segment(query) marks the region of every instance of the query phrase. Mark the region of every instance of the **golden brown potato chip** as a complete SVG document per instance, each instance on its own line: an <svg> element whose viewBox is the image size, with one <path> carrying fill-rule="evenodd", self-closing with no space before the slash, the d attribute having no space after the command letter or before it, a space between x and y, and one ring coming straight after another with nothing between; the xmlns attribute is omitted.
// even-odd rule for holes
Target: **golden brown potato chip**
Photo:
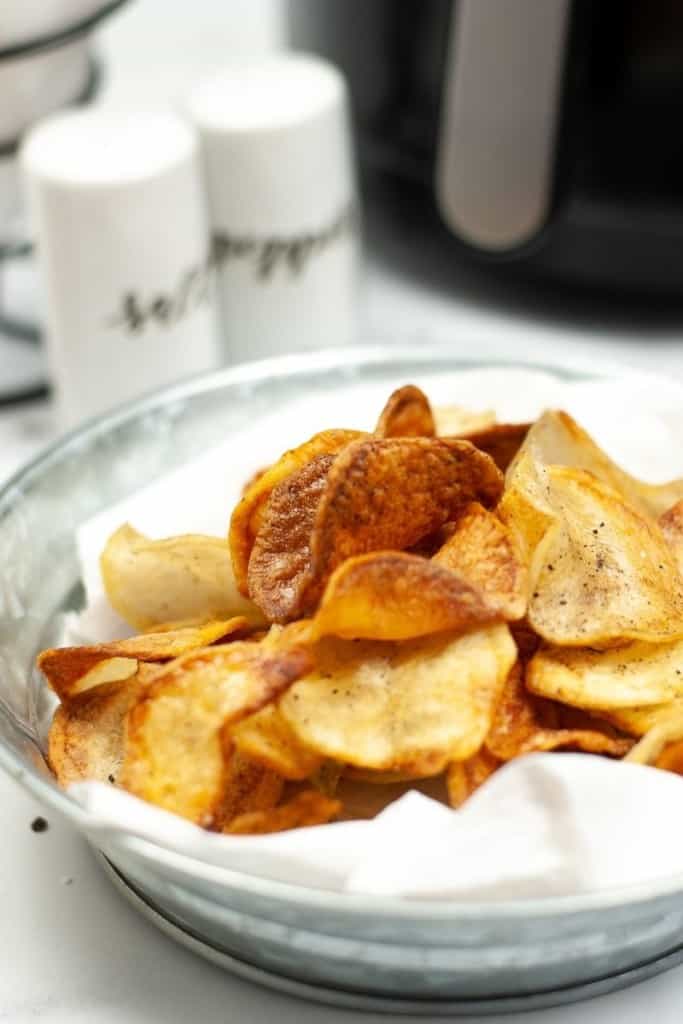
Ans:
<svg viewBox="0 0 683 1024"><path fill-rule="evenodd" d="M276 705L270 704L255 714L246 718L231 729L231 738L237 750L252 760L270 768L288 780L301 780L311 777L322 765L324 759L305 748L282 715Z"/></svg>
<svg viewBox="0 0 683 1024"><path fill-rule="evenodd" d="M526 682L531 692L577 707L610 712L610 721L615 721L612 713L620 709L642 709L642 705L662 705L683 696L683 640L665 644L632 643L624 647L605 651L553 648L542 650L533 657L527 669Z"/></svg>
<svg viewBox="0 0 683 1024"><path fill-rule="evenodd" d="M460 406L453 405L447 406L434 407L432 411L435 422L437 436L461 436L487 428L496 422L496 417L493 410L473 411Z"/></svg>
<svg viewBox="0 0 683 1024"><path fill-rule="evenodd" d="M43 651L36 661L51 688L64 702L86 691L105 684L126 679L134 675L138 668L138 662L159 662L168 661L194 649L208 646L245 628L247 624L245 619L238 617L224 621L209 622L202 625L143 635L93 646L56 648Z"/></svg>
<svg viewBox="0 0 683 1024"><path fill-rule="evenodd" d="M532 513L525 547L533 548L529 576L530 597L527 613L529 625L547 642L564 646L608 647L639 639L654 643L665 642L683 636L683 583L673 556L657 524L636 512L618 493L587 471L552 465L542 472L546 482L541 511ZM501 513L509 522L509 491L501 504ZM526 525L523 515L514 521L518 531L523 535ZM546 527L541 539L537 541L540 518L545 519Z"/></svg>
<svg viewBox="0 0 683 1024"><path fill-rule="evenodd" d="M524 683L521 664L518 662L510 673L494 715L492 725L485 742L487 750L501 761L507 761L526 753L564 749L580 750L585 752L621 757L630 749L633 741L615 735L608 725L597 722L581 712L582 719L568 720L567 710L560 705L536 696L529 692Z"/></svg>
<svg viewBox="0 0 683 1024"><path fill-rule="evenodd" d="M506 471L517 454L529 431L531 423L498 424L494 423L474 430L458 431L457 436L470 442L490 456L502 472Z"/></svg>
<svg viewBox="0 0 683 1024"><path fill-rule="evenodd" d="M256 537L249 562L248 576L249 590L268 619L278 622L292 616L282 616L282 606L291 595L296 595L306 583L311 570L311 554L310 545L319 504L335 455L319 455L274 488L264 515L263 525Z"/></svg>
<svg viewBox="0 0 683 1024"><path fill-rule="evenodd" d="M310 508L306 503L302 514L296 501L269 502L250 560L249 571L250 595L273 621L286 621L313 611L332 572L347 558L377 550L401 550L412 545L441 526L470 501L478 498L485 504L495 504L502 490L502 476L490 459L465 441L418 438L365 439L348 444L329 469L308 539L304 536L310 520Z"/></svg>
<svg viewBox="0 0 683 1024"><path fill-rule="evenodd" d="M230 525L229 542L236 581L240 591L245 597L249 596L247 573L252 548L257 534L261 526L263 514L274 487L293 473L302 468L315 457L324 454L336 454L352 441L364 435L359 431L332 429L320 432L301 445L284 453L278 461L262 473L247 490L233 512Z"/></svg>
<svg viewBox="0 0 683 1024"><path fill-rule="evenodd" d="M102 579L109 602L121 617L137 630L147 630L161 623L188 620L199 622L227 618L239 615L256 625L264 621L257 608L240 594L235 581L229 546L226 540L217 537L189 534L152 541L126 523L109 538L100 559Z"/></svg>
<svg viewBox="0 0 683 1024"><path fill-rule="evenodd" d="M352 776L348 770L341 779L335 795L340 800L342 807L339 817L341 821L354 820L365 820L374 818L390 804L394 802L410 791L416 791L444 804L448 804L445 774L421 778L410 778L393 782L388 780L385 773L381 773L382 781L377 781L377 773L367 773L369 781Z"/></svg>
<svg viewBox="0 0 683 1024"><path fill-rule="evenodd" d="M60 785L65 787L74 782L89 781L116 783L123 756L126 715L142 691L154 677L155 667L140 664L136 674L125 680L108 684L93 692L88 692L57 708L50 728L48 740L48 762Z"/></svg>
<svg viewBox="0 0 683 1024"><path fill-rule="evenodd" d="M340 802L330 798L316 790L305 790L287 802L271 810L256 811L239 815L222 830L226 833L234 835L265 834L279 832L291 829L325 824L338 816L341 810Z"/></svg>
<svg viewBox="0 0 683 1024"><path fill-rule="evenodd" d="M443 635L433 638L395 643L325 639L314 647L315 669L281 698L278 706L303 745L333 760L380 771L407 772L417 775L439 774L450 760L466 758L479 749L490 727L494 708L517 651L506 626L498 625L462 636Z"/></svg>
<svg viewBox="0 0 683 1024"><path fill-rule="evenodd" d="M406 640L446 631L463 631L523 616L526 600L526 573L515 555L503 524L479 505L473 505L463 520L463 544L458 533L431 559L398 551L382 551L347 559L333 573L312 622L312 635L375 640ZM484 522L489 516L493 523Z"/></svg>
<svg viewBox="0 0 683 1024"><path fill-rule="evenodd" d="M135 795L200 824L209 825L217 812L222 793L225 738L222 731L268 704L311 668L311 657L302 647L285 650L264 649L263 644L244 641L188 653L159 670L153 683L129 713L126 752L119 783Z"/></svg>
<svg viewBox="0 0 683 1024"><path fill-rule="evenodd" d="M500 767L501 761L493 755L484 747L466 760L451 763L448 768L446 777L449 801L451 807L458 808Z"/></svg>
<svg viewBox="0 0 683 1024"><path fill-rule="evenodd" d="M418 560L391 551L349 559L338 568L329 581L314 621L314 629L318 634L383 639L399 639L422 635L442 629L468 628L489 621L513 621L522 617L526 607L527 573L510 530L491 512L473 501L458 515L457 519L415 546L409 554L424 556ZM444 577L434 566L451 570L458 579Z"/></svg>
<svg viewBox="0 0 683 1024"><path fill-rule="evenodd" d="M415 436L420 437L433 437L435 433L435 425L429 401L420 389L412 385L408 385L395 390L386 403L375 430L375 436L382 438Z"/></svg>
<svg viewBox="0 0 683 1024"><path fill-rule="evenodd" d="M417 555L391 551L372 553L348 559L332 574L312 624L313 635L317 637L332 635L348 639L404 640L444 631L463 631L506 619L505 611L496 602L453 571ZM521 607L514 609L518 618L524 613L523 598Z"/></svg>
<svg viewBox="0 0 683 1024"><path fill-rule="evenodd" d="M679 774L683 774L683 740L679 740L666 746L655 762L655 767Z"/></svg>
<svg viewBox="0 0 683 1024"><path fill-rule="evenodd" d="M511 532L495 514L473 501L459 514L451 535L433 557L433 563L451 570L481 593L491 607L496 608L507 622L522 618L526 610L528 583L527 571L521 560L515 540Z"/></svg>
<svg viewBox="0 0 683 1024"><path fill-rule="evenodd" d="M546 466L553 465L568 466L588 471L620 493L626 502L645 515L656 518L683 497L683 479L657 485L648 484L633 477L618 466L602 451L588 434L565 412L552 410L544 413L532 426L520 451L532 451L535 460Z"/></svg>
<svg viewBox="0 0 683 1024"><path fill-rule="evenodd" d="M266 767L251 760L238 751L231 750L228 743L225 753L222 789L214 810L212 828L216 831L221 831L236 817L243 814L268 811L276 806L282 796L284 781L278 774Z"/></svg>

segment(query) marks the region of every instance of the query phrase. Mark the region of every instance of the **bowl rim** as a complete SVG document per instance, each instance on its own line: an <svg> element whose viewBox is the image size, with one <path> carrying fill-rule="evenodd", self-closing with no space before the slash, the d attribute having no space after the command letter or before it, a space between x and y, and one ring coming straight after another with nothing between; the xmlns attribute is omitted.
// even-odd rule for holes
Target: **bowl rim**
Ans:
<svg viewBox="0 0 683 1024"><path fill-rule="evenodd" d="M447 898L436 900L349 893L281 881L197 860L192 856L162 847L146 838L101 827L91 821L88 812L40 770L31 771L20 758L0 741L0 767L43 803L64 816L94 841L108 839L108 844L152 865L163 865L191 880L200 880L225 889L235 889L278 902L306 904L308 909L362 916L370 914L410 920L516 920L578 914L648 903L675 894L683 895L683 872L652 881L567 896L553 896L490 902ZM193 376L179 383L153 391L88 420L56 439L0 486L0 521L21 497L22 490L57 458L66 457L86 443L162 407L233 385L309 375L316 372L352 370L387 365L387 369L406 363L423 365L426 374L435 360L450 363L453 372L493 369L528 369L577 380L643 380L662 383L662 377L648 370L619 365L599 357L533 358L501 356L475 357L454 352L451 345L435 344L421 346L376 344L285 355L245 363ZM0 704L0 714L13 714Z"/></svg>

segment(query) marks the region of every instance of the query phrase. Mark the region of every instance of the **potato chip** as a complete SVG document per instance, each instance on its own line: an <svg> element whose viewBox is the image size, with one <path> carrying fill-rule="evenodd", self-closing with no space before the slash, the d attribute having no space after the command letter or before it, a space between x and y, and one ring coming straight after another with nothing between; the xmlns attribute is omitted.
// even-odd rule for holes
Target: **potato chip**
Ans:
<svg viewBox="0 0 683 1024"><path fill-rule="evenodd" d="M48 762L60 785L66 787L72 783L84 781L116 782L123 757L126 715L144 689L154 677L155 670L153 666L140 665L138 671L128 679L103 686L94 692L88 692L57 708L50 729L48 739Z"/></svg>
<svg viewBox="0 0 683 1024"><path fill-rule="evenodd" d="M557 645L607 647L638 639L659 643L683 636L683 584L673 556L657 524L636 512L619 494L587 471L552 465L542 472L546 481L540 512L533 511L526 543L527 551L537 541L540 518L550 523L532 553L529 575L530 598L527 613L528 623L544 640ZM524 513L514 521L519 534L523 536L526 525ZM501 515L509 521L508 493L501 504Z"/></svg>
<svg viewBox="0 0 683 1024"><path fill-rule="evenodd" d="M494 715L492 725L485 742L487 750L501 761L507 761L526 753L564 749L580 750L585 752L621 757L632 747L632 740L616 736L607 724L599 723L582 713L582 719L569 723L566 709L560 705L536 696L529 692L524 683L522 667L519 661L510 673Z"/></svg>
<svg viewBox="0 0 683 1024"><path fill-rule="evenodd" d="M568 466L589 471L602 481L618 491L627 502L642 514L656 518L683 497L683 479L655 485L641 481L622 470L565 411L546 411L532 426L520 451L532 451L534 459L546 466L551 465Z"/></svg>
<svg viewBox="0 0 683 1024"><path fill-rule="evenodd" d="M374 432L376 436L381 438L404 437L433 437L435 433L435 425L429 401L420 389L412 385L408 385L395 390L386 403Z"/></svg>
<svg viewBox="0 0 683 1024"><path fill-rule="evenodd" d="M228 743L225 759L221 794L217 801L213 815L212 828L216 831L221 831L236 817L243 814L268 811L275 807L282 796L284 781L277 773L245 756L240 752L231 750Z"/></svg>
<svg viewBox="0 0 683 1024"><path fill-rule="evenodd" d="M240 594L236 584L228 543L221 538L189 534L152 541L126 523L109 538L100 559L102 579L109 602L122 618L138 630L147 630L161 623L188 620L200 622L241 615L253 624L263 623L263 617L255 606Z"/></svg>
<svg viewBox="0 0 683 1024"><path fill-rule="evenodd" d="M683 577L683 499L659 517L658 521L666 541L673 553L680 573Z"/></svg>
<svg viewBox="0 0 683 1024"><path fill-rule="evenodd" d="M529 431L531 424L527 423L497 424L493 423L480 428L457 432L457 436L470 442L490 456L502 472L506 471L517 454Z"/></svg>
<svg viewBox="0 0 683 1024"><path fill-rule="evenodd" d="M223 795L225 730L241 719L253 714L274 699L311 668L311 657L303 648L284 650L264 649L261 643L237 642L226 646L203 649L186 654L159 670L154 682L129 713L126 753L120 777L121 785L137 796L200 824L210 825Z"/></svg>
<svg viewBox="0 0 683 1024"><path fill-rule="evenodd" d="M432 412L434 418L437 436L460 437L476 431L483 430L496 422L496 416L494 410L473 411L457 405L433 407Z"/></svg>
<svg viewBox="0 0 683 1024"><path fill-rule="evenodd" d="M352 642L334 639L321 640L313 650L317 667L279 700L280 709L302 743L319 754L352 765L383 771L411 772L416 775L439 774L449 761L466 759L480 747L490 727L494 709L516 652L507 626L497 625L461 636L444 635L395 644L369 641Z"/></svg>
<svg viewBox="0 0 683 1024"><path fill-rule="evenodd" d="M662 722L673 717L683 718L683 695L665 703L630 707L616 708L600 711L601 715L617 728L633 737L640 737Z"/></svg>
<svg viewBox="0 0 683 1024"><path fill-rule="evenodd" d="M375 552L346 560L331 576L312 624L313 635L317 637L331 635L349 639L405 640L443 631L463 631L506 619L510 611L518 618L524 613L524 597L515 605L498 602L455 572L428 559L402 552Z"/></svg>
<svg viewBox="0 0 683 1024"><path fill-rule="evenodd" d="M543 650L534 656L527 669L526 682L531 692L577 707L609 712L627 708L638 709L645 705L662 705L683 696L683 640L665 644L632 643L625 647L604 651L558 648Z"/></svg>
<svg viewBox="0 0 683 1024"><path fill-rule="evenodd" d="M457 809L501 766L501 761L493 755L484 747L466 760L451 763L448 767L447 774L447 787L450 806Z"/></svg>
<svg viewBox="0 0 683 1024"><path fill-rule="evenodd" d="M311 569L311 543L317 511L335 455L319 455L310 460L303 468L292 474L273 489L265 512L263 525L256 537L249 562L248 576L249 590L260 608L270 621L278 622L291 616L283 615L282 606L290 595L295 595L306 585Z"/></svg>
<svg viewBox="0 0 683 1024"><path fill-rule="evenodd" d="M265 834L279 832L291 829L325 824L338 816L341 810L340 802L325 796L317 790L305 790L287 802L271 810L256 811L239 815L222 830L226 833L234 835Z"/></svg>
<svg viewBox="0 0 683 1024"><path fill-rule="evenodd" d="M683 775L683 740L679 740L666 746L655 762L655 767Z"/></svg>
<svg viewBox="0 0 683 1024"><path fill-rule="evenodd" d="M550 502L549 491L548 469L533 457L532 452L522 448L506 473L504 494L496 509L497 513L513 534L524 562L529 565L536 550L548 531L557 521L557 512Z"/></svg>
<svg viewBox="0 0 683 1024"><path fill-rule="evenodd" d="M305 748L280 712L276 705L271 704L237 724L230 731L232 741L239 752L247 756L253 761L268 767L288 780L302 780L308 778L322 766L323 758Z"/></svg>
<svg viewBox="0 0 683 1024"><path fill-rule="evenodd" d="M364 436L360 431L332 429L320 432L301 445L284 453L276 463L260 474L245 493L232 514L229 533L229 543L237 586L245 597L249 596L247 575L250 556L255 538L261 526L263 514L274 487L293 473L302 468L315 457L324 454L336 454L352 441Z"/></svg>
<svg viewBox="0 0 683 1024"><path fill-rule="evenodd" d="M138 668L138 662L159 662L168 661L194 649L208 646L245 628L247 624L245 619L238 617L224 621L210 622L198 627L186 627L159 633L149 633L130 638L92 646L55 648L43 651L36 661L51 688L63 702L86 691L111 682L124 680L134 675Z"/></svg>
<svg viewBox="0 0 683 1024"><path fill-rule="evenodd" d="M671 715L650 729L631 750L624 760L632 763L645 764L655 764L662 758L666 749L670 744L680 742L683 738L683 717Z"/></svg>
<svg viewBox="0 0 683 1024"><path fill-rule="evenodd" d="M328 471L309 537L303 538L302 522L307 528L311 511L306 503L302 513L296 501L270 501L249 562L250 595L273 621L288 621L314 610L333 571L347 558L377 550L399 550L409 547L441 526L470 501L477 499L488 505L496 503L502 488L502 476L490 459L465 441L417 438L359 440L347 446Z"/></svg>
<svg viewBox="0 0 683 1024"><path fill-rule="evenodd" d="M380 782L376 781L377 773L366 773L373 776L368 781L349 775L348 770L341 779L336 794L342 806L339 816L341 821L373 819L389 805L411 791L416 791L432 799L447 805L448 801L445 774L420 778L413 777L391 781L386 777Z"/></svg>
<svg viewBox="0 0 683 1024"><path fill-rule="evenodd" d="M480 592L490 606L498 610L506 621L521 619L526 610L528 583L527 571L521 560L516 542L511 532L495 514L476 502L472 502L464 508L457 518L455 528L448 539L432 558L433 563L449 569Z"/></svg>

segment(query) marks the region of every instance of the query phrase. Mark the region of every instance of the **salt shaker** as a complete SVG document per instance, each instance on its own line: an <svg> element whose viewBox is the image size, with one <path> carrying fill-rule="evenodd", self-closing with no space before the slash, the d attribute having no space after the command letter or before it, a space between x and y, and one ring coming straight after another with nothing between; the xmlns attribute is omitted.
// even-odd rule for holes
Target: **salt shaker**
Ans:
<svg viewBox="0 0 683 1024"><path fill-rule="evenodd" d="M285 54L240 61L197 84L185 101L184 110L200 133L214 242L213 253L228 359L244 360L292 351L347 344L356 340L360 251L356 186L350 136L347 92L344 78L331 64L308 55Z"/></svg>
<svg viewBox="0 0 683 1024"><path fill-rule="evenodd" d="M43 122L29 134L20 154L45 293L47 354L55 388L59 420L64 427L136 395L217 365L219 355L210 264L210 236L203 192L196 136L182 119L171 113L119 113L95 111L63 113Z"/></svg>

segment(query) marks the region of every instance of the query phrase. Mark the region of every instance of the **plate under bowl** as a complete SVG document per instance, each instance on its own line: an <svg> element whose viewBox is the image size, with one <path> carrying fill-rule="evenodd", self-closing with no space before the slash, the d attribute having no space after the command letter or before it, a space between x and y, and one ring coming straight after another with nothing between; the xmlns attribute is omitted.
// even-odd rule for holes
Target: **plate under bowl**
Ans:
<svg viewBox="0 0 683 1024"><path fill-rule="evenodd" d="M547 1004L615 988L677 962L683 937L683 878L596 895L487 904L360 897L287 884L200 863L137 838L116 833L96 839L103 853L145 902L181 934L220 954L222 964L270 981L277 976L283 988L322 999L389 1010L472 1012ZM82 591L75 541L76 530L89 518L234 432L312 394L324 401L350 385L383 385L387 392L400 383L436 379L486 365L458 358L440 349L405 350L393 347L348 350L282 358L230 369L185 383L130 405L71 434L14 477L0 494L0 557L4 570L0 588L0 764L45 803L59 810L95 842L95 831L85 812L56 787L43 761L44 740L50 709L41 681L32 668L36 652L59 636L63 612L80 604ZM554 379L594 379L611 375L592 368L534 367Z"/></svg>

